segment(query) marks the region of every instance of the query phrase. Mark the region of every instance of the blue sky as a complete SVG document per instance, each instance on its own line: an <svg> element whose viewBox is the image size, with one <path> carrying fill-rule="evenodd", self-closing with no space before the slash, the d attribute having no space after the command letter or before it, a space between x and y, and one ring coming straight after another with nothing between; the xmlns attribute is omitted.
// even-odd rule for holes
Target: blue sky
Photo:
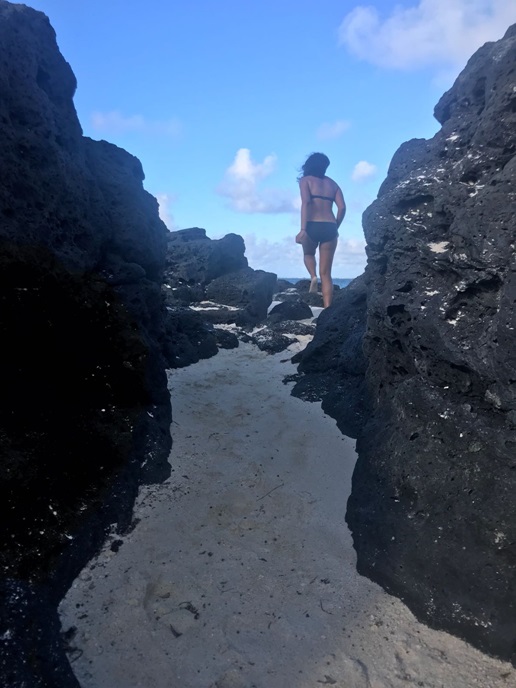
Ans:
<svg viewBox="0 0 516 688"><path fill-rule="evenodd" d="M396 148L410 138L429 138L439 129L432 109L475 50L488 40L498 40L516 19L516 0L371 0L365 3L333 0L192 0L188 3L168 0L148 0L144 3L125 0L32 0L26 4L47 14L57 34L58 45L78 79L75 104L85 135L121 146L141 159L146 176L145 188L159 199L161 215L171 230L195 226L204 227L212 239L233 231L244 237L250 266L290 277L304 276L301 249L293 241L299 227L298 170L309 152L323 151L331 158L328 174L341 185L348 207L334 264L334 277L354 277L363 271L365 260L361 213L374 199Z"/></svg>

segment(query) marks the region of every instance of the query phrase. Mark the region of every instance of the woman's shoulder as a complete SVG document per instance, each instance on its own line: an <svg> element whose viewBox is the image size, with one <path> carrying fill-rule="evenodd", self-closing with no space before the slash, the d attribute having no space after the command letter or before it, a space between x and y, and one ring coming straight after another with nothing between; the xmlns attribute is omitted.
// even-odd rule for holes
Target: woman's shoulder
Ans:
<svg viewBox="0 0 516 688"><path fill-rule="evenodd" d="M325 179L329 181L332 185L333 187L336 191L340 189L340 187L338 183L333 179L331 177L327 177L326 175Z"/></svg>

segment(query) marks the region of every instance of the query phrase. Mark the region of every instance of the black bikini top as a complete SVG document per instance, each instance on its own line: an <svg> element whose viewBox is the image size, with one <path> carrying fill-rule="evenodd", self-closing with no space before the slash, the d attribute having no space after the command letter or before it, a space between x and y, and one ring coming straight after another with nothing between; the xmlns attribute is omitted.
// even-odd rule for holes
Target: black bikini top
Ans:
<svg viewBox="0 0 516 688"><path fill-rule="evenodd" d="M310 192L312 200L314 198L319 198L324 200L328 200L332 202L334 202L335 198L321 195L313 194Z"/></svg>

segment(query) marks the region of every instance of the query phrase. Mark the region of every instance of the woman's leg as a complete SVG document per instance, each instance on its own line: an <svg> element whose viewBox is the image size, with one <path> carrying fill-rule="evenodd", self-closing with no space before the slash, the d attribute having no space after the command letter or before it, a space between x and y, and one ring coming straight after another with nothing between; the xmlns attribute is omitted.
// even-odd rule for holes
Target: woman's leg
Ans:
<svg viewBox="0 0 516 688"><path fill-rule="evenodd" d="M304 263L310 275L311 280L311 284L310 291L314 291L312 290L315 281L315 292L317 288L316 263L315 253L317 245L307 234L302 243L304 255Z"/></svg>
<svg viewBox="0 0 516 688"><path fill-rule="evenodd" d="M323 304L325 308L331 305L333 294L333 285L331 275L332 264L338 240L336 237L334 240L321 243L319 247L319 254L321 285L323 300Z"/></svg>

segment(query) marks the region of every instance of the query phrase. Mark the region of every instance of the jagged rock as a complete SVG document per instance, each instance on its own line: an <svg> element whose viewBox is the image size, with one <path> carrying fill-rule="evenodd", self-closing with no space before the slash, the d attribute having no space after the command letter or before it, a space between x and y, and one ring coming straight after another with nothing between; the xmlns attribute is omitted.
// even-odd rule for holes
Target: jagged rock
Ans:
<svg viewBox="0 0 516 688"><path fill-rule="evenodd" d="M302 300L310 306L317 307L323 307L323 302L322 293L307 293L303 294ZM339 288L334 292L337 293L341 289Z"/></svg>
<svg viewBox="0 0 516 688"><path fill-rule="evenodd" d="M193 304L197 304L205 300L205 294L203 286L200 284L195 284L189 285L178 280L173 283L177 286L172 286L169 284L162 285L162 290L166 305L173 307L173 308L179 305L186 306Z"/></svg>
<svg viewBox="0 0 516 688"><path fill-rule="evenodd" d="M311 309L304 301L298 299L295 301L284 301L273 307L269 314L268 320L272 322L283 320L301 320L313 317Z"/></svg>
<svg viewBox="0 0 516 688"><path fill-rule="evenodd" d="M291 289L294 288L295 285L287 280L283 279L279 279L277 280L276 289L280 292L287 292Z"/></svg>
<svg viewBox="0 0 516 688"><path fill-rule="evenodd" d="M314 335L317 326L312 322L308 324L299 321L291 320L286 320L275 322L269 322L269 319L267 322L267 327L275 332L287 334L303 336L308 335Z"/></svg>
<svg viewBox="0 0 516 688"><path fill-rule="evenodd" d="M306 348L293 357L293 363L300 362L298 369L301 374L292 392L295 396L312 401L321 399L323 410L336 419L340 429L351 437L357 437L367 417L365 382L366 361L362 349L362 341L365 329L366 303L367 292L364 277L359 277L351 282L346 288L336 292L331 308L322 311L317 321L316 335Z"/></svg>
<svg viewBox="0 0 516 688"><path fill-rule="evenodd" d="M516 460L516 361L514 351L516 272L513 229L516 212L516 95L513 84L516 67L516 27L512 27L501 41L486 44L470 60L452 88L442 98L434 111L443 128L430 140L414 140L404 144L394 156L377 200L364 212L364 229L367 242L367 317L364 337L366 406L370 409L359 429L357 447L359 453L347 515L358 557L358 570L403 599L422 621L460 636L484 650L515 662L516 634L516 584L514 545L516 541ZM336 354L360 337L360 324L350 329L338 320L339 298L321 317L312 347L302 359L302 367L313 365L326 340ZM330 353L320 358L323 386L332 370L345 382L351 380L349 361L337 362ZM335 401L324 410L337 416L343 428L349 422ZM363 396L357 384L356 416Z"/></svg>
<svg viewBox="0 0 516 688"><path fill-rule="evenodd" d="M250 341L254 344L261 350L271 354L278 353L286 349L294 341L294 337L289 337L266 327L250 336Z"/></svg>
<svg viewBox="0 0 516 688"><path fill-rule="evenodd" d="M240 314L244 312L244 309L240 309L232 306L227 306L209 301L204 301L191 306L205 321L214 324L234 324L237 320Z"/></svg>
<svg viewBox="0 0 516 688"><path fill-rule="evenodd" d="M77 83L71 69L59 52L53 30L44 15L25 6L0 0L0 156L3 174L0 180L0 281L2 355L0 373L6 403L0 414L2 468L1 499L7 513L1 524L1 565L9 583L0 585L6 618L16 619L6 652L0 659L1 685L76 686L58 636L57 603L79 571L101 544L111 523L123 530L130 526L132 505L140 482L165 479L169 474L171 409L162 350L165 312L160 289L168 230L159 218L157 201L142 188L143 172L139 160L113 145L83 138L72 100ZM40 623L46 614L49 624Z"/></svg>
<svg viewBox="0 0 516 688"><path fill-rule="evenodd" d="M242 310L235 318L236 324L242 326L253 326L266 318L268 308L271 303L277 279L275 274L259 270L254 270L249 267L217 278L210 282L206 288L206 293L209 300L223 305L236 307Z"/></svg>
<svg viewBox="0 0 516 688"><path fill-rule="evenodd" d="M278 302L289 301L299 301L299 295L298 291L293 288L285 291L278 292L273 295L273 300Z"/></svg>
<svg viewBox="0 0 516 688"><path fill-rule="evenodd" d="M224 349L231 349L239 347L239 340L236 333L223 329L219 328L215 328L215 334L218 347Z"/></svg>
<svg viewBox="0 0 516 688"><path fill-rule="evenodd" d="M303 279L298 281L294 286L301 299L311 306L320 307L324 306L321 291L321 285L319 281L318 285L318 292L310 292L309 290L311 282L307 279ZM340 289L339 285L333 284L333 290L334 294L338 293Z"/></svg>
<svg viewBox="0 0 516 688"><path fill-rule="evenodd" d="M308 293L311 283L310 279L304 279L297 281L294 287L299 294L301 294ZM320 288L320 284L319 282L318 288Z"/></svg>
<svg viewBox="0 0 516 688"><path fill-rule="evenodd" d="M221 276L246 268L248 263L245 257L245 245L241 236L234 234L229 234L218 240L213 240L207 237L204 229L198 228L190 228L169 233L165 281L172 286L178 286L178 281L191 285L196 284L204 285Z"/></svg>
<svg viewBox="0 0 516 688"><path fill-rule="evenodd" d="M173 369L187 366L200 360L214 356L218 352L217 335L212 325L208 324L199 313L187 307L178 307L174 308L168 307L165 328L165 340L163 344L163 349L169 368Z"/></svg>

